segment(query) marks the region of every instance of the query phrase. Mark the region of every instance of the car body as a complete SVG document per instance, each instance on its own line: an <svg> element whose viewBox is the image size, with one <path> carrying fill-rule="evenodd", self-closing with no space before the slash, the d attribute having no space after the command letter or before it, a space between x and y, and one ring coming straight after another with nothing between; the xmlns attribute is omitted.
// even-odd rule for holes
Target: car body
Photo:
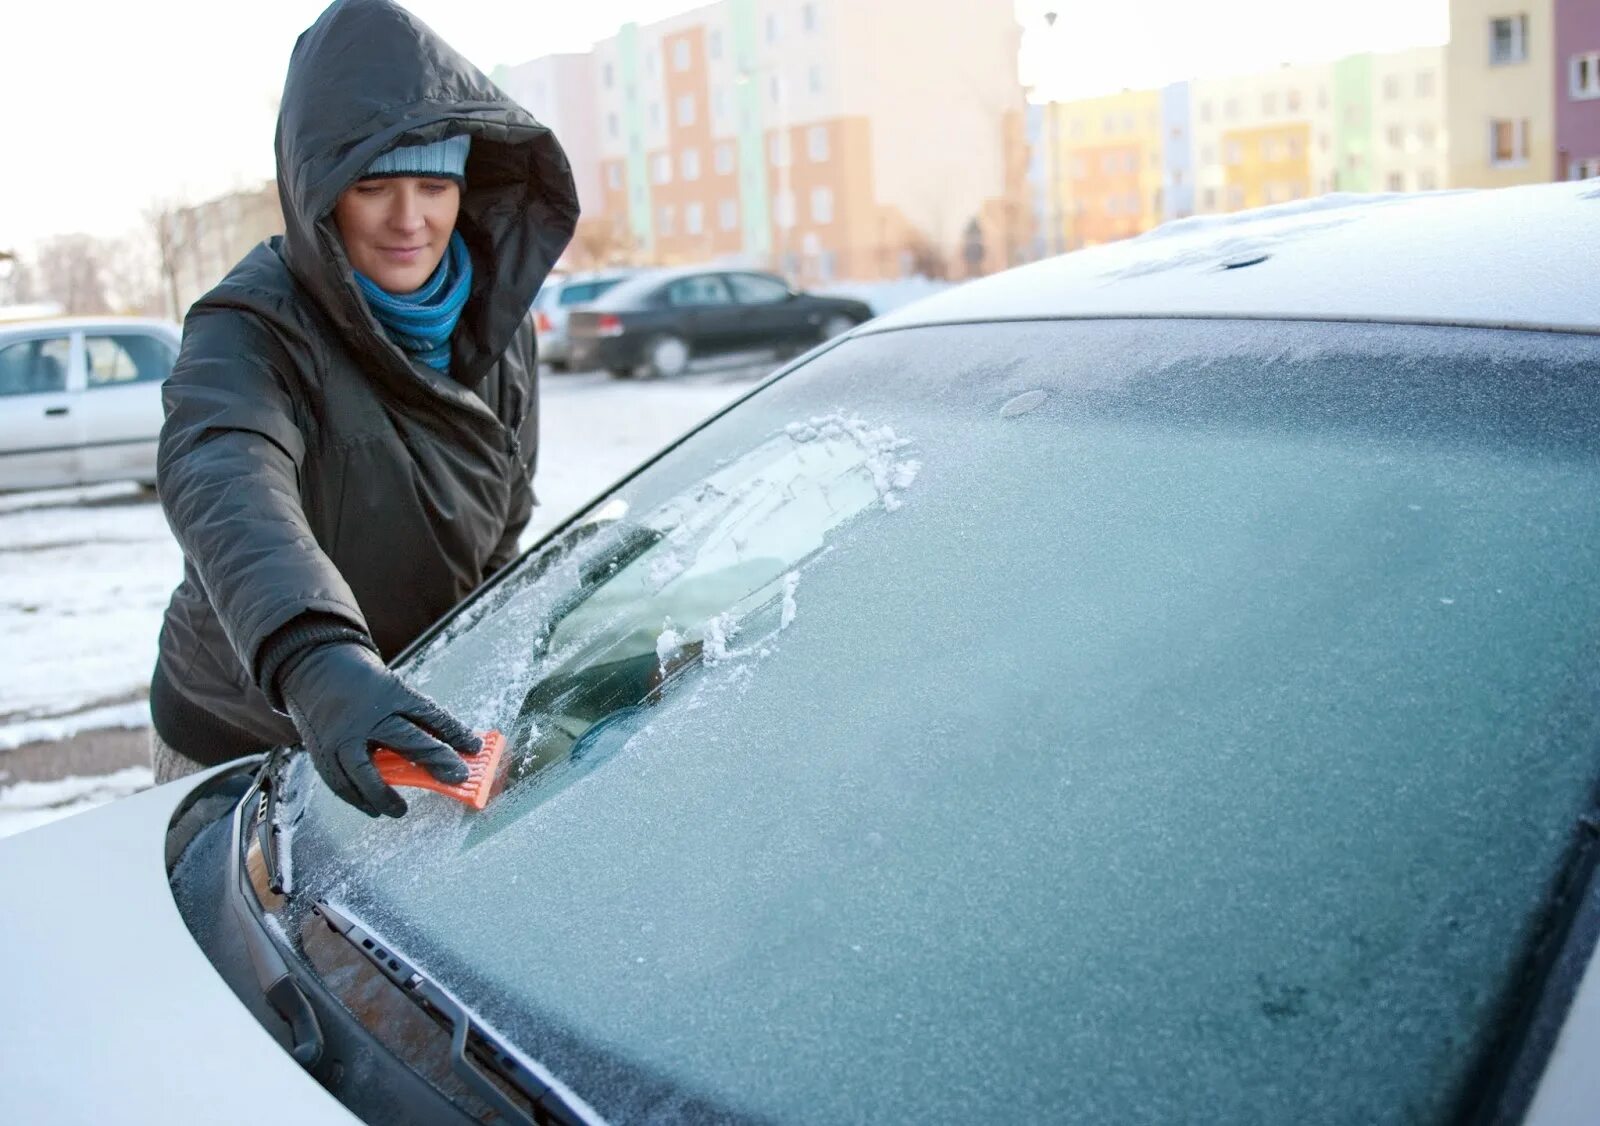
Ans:
<svg viewBox="0 0 1600 1126"><path fill-rule="evenodd" d="M580 370L604 369L617 376L670 377L681 374L694 359L733 353L776 350L780 355L792 355L849 330L871 318L871 309L864 302L794 291L778 276L751 270L683 268L644 273L616 287L568 320L570 366Z"/></svg>
<svg viewBox="0 0 1600 1126"><path fill-rule="evenodd" d="M558 368L566 368L568 357L567 320L572 311L592 303L615 285L637 272L629 268L555 275L546 281L536 297L533 306L539 360Z"/></svg>
<svg viewBox="0 0 1600 1126"><path fill-rule="evenodd" d="M861 327L773 377L575 516L415 644L398 664L412 681L478 728L502 728L513 747L506 789L480 814L420 793L403 821L368 821L327 794L301 754L226 767L0 842L0 946L12 959L12 1019L0 1026L0 1118L156 1122L226 1103L233 1121L428 1122L501 1120L607 1121L1592 1122L1600 1099L1600 904L1595 803L1600 696L1600 305L1552 262L1600 237L1600 188L1558 185L1359 204L1346 199L1189 224L978 281Z"/></svg>
<svg viewBox="0 0 1600 1126"><path fill-rule="evenodd" d="M0 325L0 489L15 490L130 480L154 486L157 442L163 419L160 386L172 368L181 338L178 327L166 321L137 318L58 318Z"/></svg>

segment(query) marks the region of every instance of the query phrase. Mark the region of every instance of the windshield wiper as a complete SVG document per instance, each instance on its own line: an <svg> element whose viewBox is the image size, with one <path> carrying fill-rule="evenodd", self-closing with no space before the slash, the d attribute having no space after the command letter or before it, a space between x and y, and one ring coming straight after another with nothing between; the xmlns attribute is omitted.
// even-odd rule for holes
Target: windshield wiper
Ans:
<svg viewBox="0 0 1600 1126"><path fill-rule="evenodd" d="M423 1010L451 1031L451 1069L476 1095L507 1120L539 1126L604 1126L604 1120L562 1085L543 1066L519 1053L438 983L420 971L355 919L319 898L311 910ZM523 1097L527 1107L510 1098L490 1075Z"/></svg>
<svg viewBox="0 0 1600 1126"><path fill-rule="evenodd" d="M257 819L257 829L265 811L263 787L268 771L264 764L253 785L233 812L229 883L231 905L237 921L240 934L259 986L268 1003L289 1027L291 1036L291 1056L308 1069L319 1061L324 1047L324 1038L314 1011L290 971L282 955L268 935L253 890L249 885L244 872L244 820L250 810Z"/></svg>

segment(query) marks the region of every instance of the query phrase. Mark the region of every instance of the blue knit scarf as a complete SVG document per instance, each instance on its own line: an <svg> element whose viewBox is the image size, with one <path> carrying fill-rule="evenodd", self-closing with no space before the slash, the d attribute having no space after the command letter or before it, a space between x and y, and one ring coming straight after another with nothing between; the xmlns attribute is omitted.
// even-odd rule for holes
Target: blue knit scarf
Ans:
<svg viewBox="0 0 1600 1126"><path fill-rule="evenodd" d="M404 351L436 370L447 371L450 363L450 340L471 290L473 267L466 245L459 232L453 232L445 257L426 283L414 292L403 294L390 294L359 272L355 273L356 282L374 315L389 337Z"/></svg>

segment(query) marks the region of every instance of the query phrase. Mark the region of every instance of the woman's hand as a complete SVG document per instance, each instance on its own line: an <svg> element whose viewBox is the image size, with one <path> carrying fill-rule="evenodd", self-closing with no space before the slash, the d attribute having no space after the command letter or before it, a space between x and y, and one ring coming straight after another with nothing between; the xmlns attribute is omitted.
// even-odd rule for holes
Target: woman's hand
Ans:
<svg viewBox="0 0 1600 1126"><path fill-rule="evenodd" d="M465 781L469 772L459 756L482 750L478 737L430 699L412 689L373 652L360 644L337 643L317 646L278 677L287 709L319 774L338 797L370 816L401 816L408 810L405 800L382 780L370 756L375 749L386 748L425 767L434 777L449 784Z"/></svg>

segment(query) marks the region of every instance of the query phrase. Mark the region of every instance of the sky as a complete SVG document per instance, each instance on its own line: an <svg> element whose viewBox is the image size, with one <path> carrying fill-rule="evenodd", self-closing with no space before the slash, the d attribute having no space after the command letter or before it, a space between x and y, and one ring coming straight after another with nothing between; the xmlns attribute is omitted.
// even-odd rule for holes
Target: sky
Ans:
<svg viewBox="0 0 1600 1126"><path fill-rule="evenodd" d="M158 201L193 202L271 178L275 102L294 40L325 6L323 0L32 0L3 5L0 38L7 48L0 70L0 133L7 154L0 164L0 249L27 249L51 234L80 231L115 237L137 228L144 210ZM1145 86L1201 75L1236 73L1357 52L1444 43L1449 0L1338 0L1313 4L1280 0L988 0L1013 7L1024 34L1018 74L1039 101ZM484 71L551 53L585 50L627 21L646 23L702 5L684 0L412 0L406 5ZM1053 29L1043 19L1047 9L1059 12ZM827 3L874 3L880 0L820 0Z"/></svg>

